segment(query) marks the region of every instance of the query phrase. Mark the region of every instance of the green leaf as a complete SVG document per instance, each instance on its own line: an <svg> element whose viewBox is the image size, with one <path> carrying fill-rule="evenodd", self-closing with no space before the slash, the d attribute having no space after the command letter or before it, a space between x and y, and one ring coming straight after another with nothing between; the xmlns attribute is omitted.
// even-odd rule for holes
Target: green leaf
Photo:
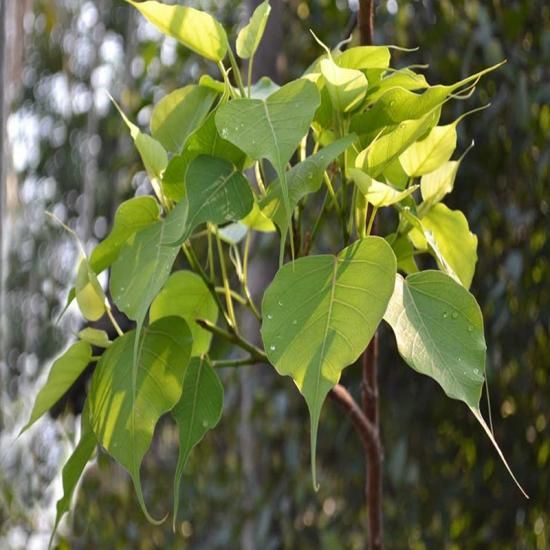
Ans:
<svg viewBox="0 0 550 550"><path fill-rule="evenodd" d="M180 152L188 137L196 130L206 117L218 94L210 88L196 85L189 85L172 92L160 100L153 109L150 125L153 137L161 143L165 149L176 153Z"/></svg>
<svg viewBox="0 0 550 550"><path fill-rule="evenodd" d="M157 523L148 513L142 492L140 476L140 464L151 443L155 426L161 416L172 409L180 399L184 377L190 357L192 343L191 334L184 320L180 317L164 317L144 329L138 348L137 369L133 369L136 331L131 331L116 339L103 355L94 373L88 398L91 424L99 442L131 475L140 504L149 521Z"/></svg>
<svg viewBox="0 0 550 550"><path fill-rule="evenodd" d="M63 468L62 477L63 494L56 504L56 517L50 540L49 547L51 547L56 530L64 514L70 510L71 502L74 492L86 466L92 457L97 443L94 433L89 429L85 431L83 430L80 441L67 461Z"/></svg>
<svg viewBox="0 0 550 550"><path fill-rule="evenodd" d="M431 129L427 136L409 146L399 157L400 162L407 175L411 177L418 177L431 172L435 170L448 161L455 150L457 141L456 121L448 125L438 126Z"/></svg>
<svg viewBox="0 0 550 550"><path fill-rule="evenodd" d="M218 317L218 307L208 288L200 276L190 271L179 271L171 275L162 289L151 304L149 319L153 322L161 318L171 316L179 316L185 319L191 332L193 343L191 355L196 356L202 355L208 352L210 345L212 334L198 326L195 321L199 318L208 320L215 324Z"/></svg>
<svg viewBox="0 0 550 550"><path fill-rule="evenodd" d="M252 209L239 223L244 225L250 229L261 232L270 233L276 231L275 226L269 217L260 209L259 205L255 202Z"/></svg>
<svg viewBox="0 0 550 550"><path fill-rule="evenodd" d="M215 121L215 112L211 112L201 126L190 136L182 154L172 157L163 176L163 186L166 196L174 200L179 201L185 193L185 175L190 162L201 154L208 155L225 159L239 168L243 166L246 155L233 144L221 138L216 128Z"/></svg>
<svg viewBox="0 0 550 550"><path fill-rule="evenodd" d="M358 107L366 95L368 83L364 73L358 70L339 67L331 58L325 58L320 63L320 69L325 81L326 87L329 93L333 107L339 112L348 113Z"/></svg>
<svg viewBox="0 0 550 550"><path fill-rule="evenodd" d="M262 39L271 9L268 0L263 1L254 11L247 25L241 29L238 35L236 43L236 48L238 56L243 59L248 59L254 55Z"/></svg>
<svg viewBox="0 0 550 550"><path fill-rule="evenodd" d="M418 270L414 256L414 247L406 235L397 235L393 233L385 237L386 239L391 246L397 260L397 269L403 271L408 274L417 272Z"/></svg>
<svg viewBox="0 0 550 550"><path fill-rule="evenodd" d="M456 276L465 288L470 288L473 277L477 260L477 237L469 229L468 222L463 213L457 210L451 210L443 204L439 203L432 208L420 219L425 232L430 232L436 246L442 257L437 258L441 268L449 271Z"/></svg>
<svg viewBox="0 0 550 550"><path fill-rule="evenodd" d="M374 85L369 87L367 95L367 103L375 103L384 93L393 88L402 88L406 90L417 90L429 88L429 85L423 75L415 73L409 69L402 69L387 76Z"/></svg>
<svg viewBox="0 0 550 550"><path fill-rule="evenodd" d="M91 345L103 348L107 348L111 343L108 334L103 330L96 329L91 327L86 327L78 333L79 339L90 344Z"/></svg>
<svg viewBox="0 0 550 550"><path fill-rule="evenodd" d="M426 204L431 205L438 203L448 194L453 190L455 180L459 166L459 161L448 161L435 170L422 176L421 181L421 192L423 200Z"/></svg>
<svg viewBox="0 0 550 550"><path fill-rule="evenodd" d="M203 359L194 358L190 363L185 376L181 398L171 413L178 424L180 446L177 466L174 481L174 508L173 521L175 526L177 518L181 477L191 451L202 439L206 433L217 425L222 415L224 394L222 385L214 369Z"/></svg>
<svg viewBox="0 0 550 550"><path fill-rule="evenodd" d="M439 119L440 113L440 109L436 109L424 117L414 120L407 120L394 127L387 133L383 135L370 144L367 148L360 152L356 159L356 167L362 169L375 178L379 175L408 147L433 127Z"/></svg>
<svg viewBox="0 0 550 550"><path fill-rule="evenodd" d="M266 99L267 97L280 89L280 86L277 84L270 78L266 76L262 76L258 81L251 86L251 98L256 99Z"/></svg>
<svg viewBox="0 0 550 550"><path fill-rule="evenodd" d="M351 134L332 143L315 154L308 157L303 161L291 168L286 175L289 197L289 204L291 212L302 198L309 194L317 191L321 185L324 173L330 164L349 147L354 143L355 135ZM281 229L288 226L290 220L287 216L283 203L283 191L279 178L268 186L267 192L260 202L263 213L273 220Z"/></svg>
<svg viewBox="0 0 550 550"><path fill-rule="evenodd" d="M479 405L484 381L486 349L481 311L475 299L466 289L442 272L430 270L409 275L406 279L397 274L395 289L384 317L392 328L396 338L399 353L411 368L434 379L450 398L460 400L467 404L487 434L510 474L522 492L499 447L480 412Z"/></svg>
<svg viewBox="0 0 550 550"><path fill-rule="evenodd" d="M238 147L254 160L267 159L273 166L281 182L284 205L288 220L291 212L285 168L302 138L306 135L320 101L319 94L315 85L304 79L291 82L264 99L236 99L219 108L216 115L216 125L221 136ZM282 232L281 247L281 261L287 230L286 226Z"/></svg>
<svg viewBox="0 0 550 550"><path fill-rule="evenodd" d="M27 423L21 430L20 434L27 430L31 425L51 408L69 389L91 361L92 353L90 344L81 341L75 343L71 346L59 357L54 362L50 370L46 382L36 397L30 417Z"/></svg>
<svg viewBox="0 0 550 550"><path fill-rule="evenodd" d="M341 67L345 68L362 70L371 69L384 69L388 68L390 61L390 52L388 47L384 46L358 46L346 50L335 58L336 63Z"/></svg>
<svg viewBox="0 0 550 550"><path fill-rule="evenodd" d="M90 258L90 263L91 267L95 273L99 273L111 265L117 258L122 247L131 236L154 223L160 219L160 207L157 201L153 197L147 196L139 196L123 202L118 208L115 214L113 227L109 235L101 242L96 247L93 251Z"/></svg>
<svg viewBox="0 0 550 550"><path fill-rule="evenodd" d="M399 191L384 183L377 181L361 170L356 168L348 170L359 190L370 204L377 208L389 206L397 203L413 193L419 186L414 184L404 191Z"/></svg>
<svg viewBox="0 0 550 550"><path fill-rule="evenodd" d="M367 237L342 250L338 256L324 255L300 258L282 267L265 292L262 304L263 321L261 331L265 349L270 361L281 375L290 375L305 398L310 412L311 425L312 475L316 486L315 455L318 424L322 404L328 392L339 380L341 371L356 360L370 341L383 315L393 290L396 270L395 256L386 241L379 237Z"/></svg>
<svg viewBox="0 0 550 550"><path fill-rule="evenodd" d="M95 274L86 258L82 256L78 267L75 285L75 297L82 315L89 321L96 321L103 316L106 310L105 297L103 290Z"/></svg>
<svg viewBox="0 0 550 550"><path fill-rule="evenodd" d="M223 60L227 52L227 36L221 24L208 14L202 11L189 7L174 5L168 5L155 1L135 2L131 0L126 0L142 13L144 17L164 34L174 38L191 50L208 59L217 62Z"/></svg>

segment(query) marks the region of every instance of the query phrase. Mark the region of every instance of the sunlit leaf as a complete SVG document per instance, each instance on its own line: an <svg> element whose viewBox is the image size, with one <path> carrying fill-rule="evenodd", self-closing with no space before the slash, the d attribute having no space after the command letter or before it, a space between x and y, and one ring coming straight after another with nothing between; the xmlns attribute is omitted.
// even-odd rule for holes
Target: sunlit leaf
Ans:
<svg viewBox="0 0 550 550"><path fill-rule="evenodd" d="M270 77L264 76L251 86L251 99L266 99L270 95L280 89L280 85L276 84Z"/></svg>
<svg viewBox="0 0 550 550"><path fill-rule="evenodd" d="M180 152L187 139L199 126L207 115L217 95L211 88L194 85L190 85L171 92L157 103L152 111L150 124L153 137L161 143L165 149L176 153Z"/></svg>
<svg viewBox="0 0 550 550"><path fill-rule="evenodd" d="M275 226L271 220L260 208L255 201L253 208L240 222L249 228L256 231L269 233L276 231ZM273 184L269 187L272 188Z"/></svg>
<svg viewBox="0 0 550 550"><path fill-rule="evenodd" d="M142 492L140 476L140 464L151 443L155 426L161 416L172 409L180 399L185 372L189 361L192 343L191 334L184 320L180 317L164 317L145 328L141 336L137 361L137 369L133 369L136 331L131 331L116 339L103 355L94 373L88 398L91 424L99 442L131 475L139 502L145 514L150 521L157 523L147 511Z"/></svg>
<svg viewBox="0 0 550 550"><path fill-rule="evenodd" d="M335 58L336 63L341 67L345 68L362 70L371 69L384 69L389 66L390 58L390 52L388 47L384 46L359 46L347 49Z"/></svg>
<svg viewBox="0 0 550 550"><path fill-rule="evenodd" d="M364 73L358 70L339 67L331 58L326 58L321 61L320 66L321 71L334 108L338 111L345 113L352 111L359 106L366 95L368 83Z"/></svg>
<svg viewBox="0 0 550 550"><path fill-rule="evenodd" d="M387 242L379 237L367 237L342 250L338 256L325 255L300 258L282 267L265 292L262 304L262 337L268 358L280 374L291 376L306 400L310 412L311 426L312 472L316 486L315 461L316 439L321 406L328 392L339 380L342 370L356 360L369 342L382 318L393 289L396 270L395 256Z"/></svg>
<svg viewBox="0 0 550 550"><path fill-rule="evenodd" d="M103 316L106 310L105 297L104 293L95 273L92 269L87 259L82 255L78 268L75 284L75 297L82 315L89 321L96 321Z"/></svg>
<svg viewBox="0 0 550 550"><path fill-rule="evenodd" d="M108 334L103 330L96 329L91 327L86 327L78 333L79 339L92 345L103 348L107 348L111 344Z"/></svg>
<svg viewBox="0 0 550 550"><path fill-rule="evenodd" d="M206 433L217 425L221 417L224 397L223 387L214 369L204 360L196 358L190 362L184 379L182 395L172 412L178 426L180 447L177 466L174 481L174 526L176 523L179 504L179 491L182 474L191 451L202 439Z"/></svg>
<svg viewBox="0 0 550 550"><path fill-rule="evenodd" d="M25 431L38 419L57 403L82 373L90 362L92 357L91 345L86 342L79 341L70 346L63 354L54 361L44 385L36 397L30 417L27 423L22 429L20 433Z"/></svg>
<svg viewBox="0 0 550 550"><path fill-rule="evenodd" d="M247 25L241 29L237 37L236 44L237 55L243 59L248 59L254 55L262 39L271 9L268 0L266 0L258 5L254 11Z"/></svg>
<svg viewBox="0 0 550 550"><path fill-rule="evenodd" d="M350 173L359 190L364 196L369 203L378 208L392 205L397 203L413 193L418 187L418 185L414 185L403 191L396 190L391 186L376 180L361 170L356 168L351 168Z"/></svg>
<svg viewBox="0 0 550 550"><path fill-rule="evenodd" d="M423 200L429 204L434 204L440 201L453 190L455 180L459 165L459 161L448 161L443 164L437 169L422 176L421 181L421 192Z"/></svg>
<svg viewBox="0 0 550 550"><path fill-rule="evenodd" d="M356 137L352 134L332 143L315 154L308 157L303 161L292 167L286 174L289 196L289 203L291 212L299 201L308 194L316 191L320 188L325 171L331 163L349 147L353 144ZM263 213L271 218L281 228L287 227L289 221L283 203L283 191L279 179L269 185L266 195L260 202Z"/></svg>
<svg viewBox="0 0 550 550"><path fill-rule="evenodd" d="M212 334L198 326L195 321L199 318L208 320L215 324L218 317L218 307L208 288L200 276L190 271L183 270L174 273L169 277L166 283L151 304L149 320L153 322L163 317L178 316L184 318L191 332L193 343L191 356L197 356L208 352L210 345Z"/></svg>
<svg viewBox="0 0 550 550"><path fill-rule="evenodd" d="M222 25L207 13L190 7L178 5L169 5L154 1L137 2L126 0L141 12L144 17L166 35L174 38L191 50L206 58L216 62L223 60L227 51L227 37Z"/></svg>
<svg viewBox="0 0 550 550"><path fill-rule="evenodd" d="M147 196L140 196L128 200L122 203L118 208L115 214L112 230L107 237L96 246L90 257L90 265L95 272L99 273L108 267L116 260L121 249L129 238L134 234L159 220L160 216L160 207L157 201L153 197Z"/></svg>

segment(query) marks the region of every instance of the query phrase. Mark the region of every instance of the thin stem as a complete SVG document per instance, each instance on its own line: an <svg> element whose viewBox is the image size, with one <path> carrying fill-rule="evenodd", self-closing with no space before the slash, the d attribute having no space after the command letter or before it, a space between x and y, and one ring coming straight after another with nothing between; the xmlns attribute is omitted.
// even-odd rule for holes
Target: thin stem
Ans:
<svg viewBox="0 0 550 550"><path fill-rule="evenodd" d="M232 289L230 289L230 292L233 299L239 303L243 305L247 305L248 303L246 299L242 296ZM225 287L222 287L216 286L215 289L218 294L220 294L225 295L226 291Z"/></svg>
<svg viewBox="0 0 550 550"><path fill-rule="evenodd" d="M106 309L107 314L114 328L118 335L118 336L122 336L124 333L114 317L111 310L110 306L109 305Z"/></svg>
<svg viewBox="0 0 550 550"><path fill-rule="evenodd" d="M224 66L222 61L219 61L218 64L219 69L222 75L224 82L226 85L229 92L232 97L236 97L236 95L234 89L229 80L227 73L227 71Z"/></svg>
<svg viewBox="0 0 550 550"><path fill-rule="evenodd" d="M248 231L245 240L243 258L243 277L242 284L244 292L250 308L255 317L261 322L261 315L256 306L254 302L248 286L248 262L250 249L251 235L251 231Z"/></svg>
<svg viewBox="0 0 550 550"><path fill-rule="evenodd" d="M366 232L367 235L370 235L373 228L374 222L378 209L377 207L373 207L370 218L368 224Z"/></svg>
<svg viewBox="0 0 550 550"><path fill-rule="evenodd" d="M229 330L225 330L217 326L211 322L205 319L197 319L196 322L199 326L215 335L220 337L226 340L249 352L251 356L259 363L269 363L266 354L259 348L249 342L236 332L234 328Z"/></svg>
<svg viewBox="0 0 550 550"><path fill-rule="evenodd" d="M226 306L229 318L233 327L237 326L233 304L227 269L223 247L217 228L215 228L215 235L221 271L223 284L225 291Z"/></svg>
<svg viewBox="0 0 550 550"><path fill-rule="evenodd" d="M252 77L253 71L253 66L254 56L251 56L248 63L247 73L248 89L248 98L252 97L251 96Z"/></svg>
<svg viewBox="0 0 550 550"><path fill-rule="evenodd" d="M325 171L323 176L325 185L327 186L328 193L330 194L333 205L340 218L342 214L339 203L338 202L331 180L326 171Z"/></svg>
<svg viewBox="0 0 550 550"><path fill-rule="evenodd" d="M212 360L211 363L212 366L217 368L228 367L237 367L249 365L253 365L258 363L258 360L254 356L250 356L243 358L239 359L227 360Z"/></svg>
<svg viewBox="0 0 550 550"><path fill-rule="evenodd" d="M233 52L230 46L228 44L228 51L230 63L234 73L236 82L242 97L246 97L246 94L243 83L240 70Z"/></svg>

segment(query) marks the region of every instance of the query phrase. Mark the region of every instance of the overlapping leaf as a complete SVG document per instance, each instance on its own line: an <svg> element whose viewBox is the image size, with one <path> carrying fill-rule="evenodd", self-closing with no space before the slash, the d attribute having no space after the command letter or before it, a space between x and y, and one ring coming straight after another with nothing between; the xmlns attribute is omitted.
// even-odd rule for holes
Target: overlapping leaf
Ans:
<svg viewBox="0 0 550 550"><path fill-rule="evenodd" d="M338 256L324 255L301 258L281 268L265 292L262 304L263 321L261 331L265 349L269 360L280 374L291 376L306 400L310 412L311 426L312 472L316 486L315 461L316 439L321 406L328 392L337 383L344 368L354 362L367 345L381 320L393 290L396 268L395 256L386 241L378 237L367 237L342 250Z"/></svg>
<svg viewBox="0 0 550 550"><path fill-rule="evenodd" d="M256 7L247 25L241 29L237 37L236 46L237 54L243 59L248 59L254 55L262 39L267 23L271 9L268 0L265 0Z"/></svg>

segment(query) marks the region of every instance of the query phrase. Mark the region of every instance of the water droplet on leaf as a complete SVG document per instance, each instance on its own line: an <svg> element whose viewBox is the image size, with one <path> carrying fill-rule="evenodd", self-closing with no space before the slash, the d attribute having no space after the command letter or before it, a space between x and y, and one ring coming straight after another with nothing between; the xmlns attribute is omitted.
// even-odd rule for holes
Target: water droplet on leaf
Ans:
<svg viewBox="0 0 550 550"><path fill-rule="evenodd" d="M443 318L447 318L448 317L448 313L445 311L443 314Z"/></svg>
<svg viewBox="0 0 550 550"><path fill-rule="evenodd" d="M272 319L272 315L270 314L268 314L267 317L268 320L271 320Z"/></svg>
<svg viewBox="0 0 550 550"><path fill-rule="evenodd" d="M457 319L458 318L458 314L456 311L452 313L452 317L453 319Z"/></svg>
<svg viewBox="0 0 550 550"><path fill-rule="evenodd" d="M271 351L275 351L276 350L276 346L275 345L271 345L270 348Z"/></svg>

